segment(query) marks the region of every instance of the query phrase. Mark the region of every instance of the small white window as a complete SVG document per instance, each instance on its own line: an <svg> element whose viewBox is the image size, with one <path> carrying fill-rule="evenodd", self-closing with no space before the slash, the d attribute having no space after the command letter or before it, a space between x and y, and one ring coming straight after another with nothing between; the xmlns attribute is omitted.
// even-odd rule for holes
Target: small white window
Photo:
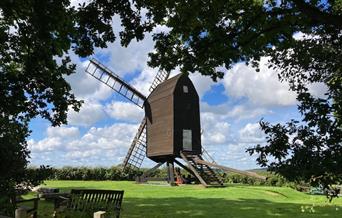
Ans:
<svg viewBox="0 0 342 218"><path fill-rule="evenodd" d="M192 131L189 129L183 129L183 150L190 151L192 151Z"/></svg>
<svg viewBox="0 0 342 218"><path fill-rule="evenodd" d="M183 86L183 91L184 93L188 93L188 87L187 86Z"/></svg>

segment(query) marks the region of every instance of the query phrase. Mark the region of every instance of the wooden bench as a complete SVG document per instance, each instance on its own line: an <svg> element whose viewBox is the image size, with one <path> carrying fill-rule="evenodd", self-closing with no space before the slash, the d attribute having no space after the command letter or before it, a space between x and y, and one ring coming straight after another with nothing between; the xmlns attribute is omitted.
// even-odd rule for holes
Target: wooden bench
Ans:
<svg viewBox="0 0 342 218"><path fill-rule="evenodd" d="M72 189L69 197L60 197L59 200L55 201L55 212L59 208L64 205L65 208L69 210L89 212L93 212L103 210L101 211L114 212L117 218L120 216L121 207L124 191L112 190L105 190L83 189Z"/></svg>

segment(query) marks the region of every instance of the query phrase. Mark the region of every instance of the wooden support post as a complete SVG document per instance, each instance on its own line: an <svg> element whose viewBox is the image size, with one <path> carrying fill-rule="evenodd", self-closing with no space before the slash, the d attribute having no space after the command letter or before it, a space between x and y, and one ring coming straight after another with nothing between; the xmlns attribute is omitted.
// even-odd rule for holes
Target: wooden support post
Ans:
<svg viewBox="0 0 342 218"><path fill-rule="evenodd" d="M173 186L174 185L175 185L174 169L174 165L173 161L169 161L171 162L167 162L168 174L168 178L169 184Z"/></svg>
<svg viewBox="0 0 342 218"><path fill-rule="evenodd" d="M180 167L184 169L191 174L196 177L196 175L190 170L192 169L190 169L183 164L177 160L176 159L174 160L176 164L180 166Z"/></svg>
<svg viewBox="0 0 342 218"><path fill-rule="evenodd" d="M142 183L147 182L149 176L162 165L165 163L163 162L161 162L159 163L152 168L148 170L142 175L137 177L136 180L137 183Z"/></svg>
<svg viewBox="0 0 342 218"><path fill-rule="evenodd" d="M170 172L169 167L170 169L169 164L169 162L166 163L167 169L167 177L169 184L170 182Z"/></svg>
<svg viewBox="0 0 342 218"><path fill-rule="evenodd" d="M93 218L105 218L106 214L106 212L104 211L98 211L93 214Z"/></svg>
<svg viewBox="0 0 342 218"><path fill-rule="evenodd" d="M27 218L27 210L24 208L20 208L19 206L19 208L15 210L15 218Z"/></svg>

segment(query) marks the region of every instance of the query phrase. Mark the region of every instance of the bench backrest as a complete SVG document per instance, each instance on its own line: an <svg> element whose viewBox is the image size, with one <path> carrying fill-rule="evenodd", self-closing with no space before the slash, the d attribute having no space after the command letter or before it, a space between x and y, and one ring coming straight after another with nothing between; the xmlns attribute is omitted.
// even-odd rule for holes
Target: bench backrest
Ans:
<svg viewBox="0 0 342 218"><path fill-rule="evenodd" d="M85 211L92 210L106 210L104 211L114 210L116 211L121 209L121 205L123 197L124 191L112 190L103 190L83 189L71 189L71 199L68 204L67 208L75 210Z"/></svg>

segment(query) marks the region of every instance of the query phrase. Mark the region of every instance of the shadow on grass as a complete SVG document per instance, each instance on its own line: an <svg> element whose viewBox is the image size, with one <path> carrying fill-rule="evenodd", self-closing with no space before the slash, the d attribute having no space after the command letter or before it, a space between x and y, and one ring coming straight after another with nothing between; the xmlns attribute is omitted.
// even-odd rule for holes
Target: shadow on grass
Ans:
<svg viewBox="0 0 342 218"><path fill-rule="evenodd" d="M208 198L184 197L174 197L168 198L161 195L157 198L153 197L137 198L124 196L124 200L122 205L123 209L120 218L132 217L161 218L184 218L188 217L239 218L257 218L286 217L292 218L303 217L325 217L338 218L342 217L342 207L337 207L332 204L324 206L323 205L315 206L311 204L303 204L287 202L280 202L270 201L263 199L239 199L233 200L222 198L211 198L208 194ZM40 201L39 217L50 217L53 212L53 206L50 202ZM65 186L58 186L61 192L68 192L72 189L91 188L87 183L83 186L78 184L74 188L69 184ZM271 190L266 190L280 196L287 198L283 193Z"/></svg>
<svg viewBox="0 0 342 218"><path fill-rule="evenodd" d="M129 198L125 198L123 204L122 217L147 217L151 218L162 217L173 217L177 218L192 217L237 217L235 218L256 217L264 218L271 217L289 217L293 218L302 217L341 217L342 213L342 208L337 208L333 205L329 206L322 206L304 205L292 203L282 203L269 201L262 199L246 199L230 200L219 198L211 198L203 199L188 197L182 198Z"/></svg>

